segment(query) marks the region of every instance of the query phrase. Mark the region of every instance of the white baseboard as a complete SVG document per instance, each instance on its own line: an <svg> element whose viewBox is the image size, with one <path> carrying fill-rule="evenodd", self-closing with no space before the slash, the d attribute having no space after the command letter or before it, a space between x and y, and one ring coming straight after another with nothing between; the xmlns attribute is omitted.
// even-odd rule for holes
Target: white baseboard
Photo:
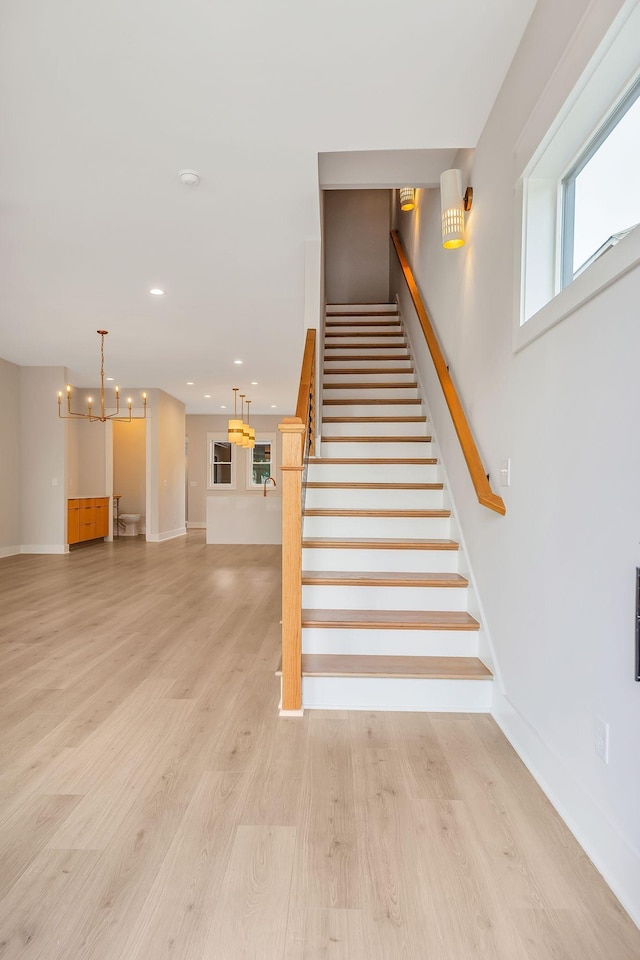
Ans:
<svg viewBox="0 0 640 960"><path fill-rule="evenodd" d="M165 531L159 534L151 535L153 534L147 534L146 539L149 542L161 542L186 535L186 526L170 531Z"/></svg>
<svg viewBox="0 0 640 960"><path fill-rule="evenodd" d="M19 553L24 554L35 554L58 555L69 553L69 545L30 545L22 544Z"/></svg>
<svg viewBox="0 0 640 960"><path fill-rule="evenodd" d="M187 529L206 529L206 522L188 521L187 524Z"/></svg>
<svg viewBox="0 0 640 960"><path fill-rule="evenodd" d="M636 925L640 926L640 853L632 847L584 788L575 780L559 757L555 756L535 731L499 690L495 683L492 714L500 728L532 775Z"/></svg>
<svg viewBox="0 0 640 960"><path fill-rule="evenodd" d="M11 557L9 556L19 555L21 552L21 546L6 546L4 547L0 547L0 558Z"/></svg>

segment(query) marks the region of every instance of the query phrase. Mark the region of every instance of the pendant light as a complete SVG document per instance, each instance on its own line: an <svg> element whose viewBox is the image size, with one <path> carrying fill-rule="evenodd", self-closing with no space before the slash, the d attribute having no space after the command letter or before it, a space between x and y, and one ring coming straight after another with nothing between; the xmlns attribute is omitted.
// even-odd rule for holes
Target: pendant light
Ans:
<svg viewBox="0 0 640 960"><path fill-rule="evenodd" d="M233 388L234 396L234 418L228 421L228 439L230 443L238 444L242 438L243 428L242 420L237 419L237 396L239 388Z"/></svg>
<svg viewBox="0 0 640 960"><path fill-rule="evenodd" d="M250 427L249 418L249 408L251 401L247 399L247 423L243 426L244 445L246 448L253 449L255 446L255 429Z"/></svg>

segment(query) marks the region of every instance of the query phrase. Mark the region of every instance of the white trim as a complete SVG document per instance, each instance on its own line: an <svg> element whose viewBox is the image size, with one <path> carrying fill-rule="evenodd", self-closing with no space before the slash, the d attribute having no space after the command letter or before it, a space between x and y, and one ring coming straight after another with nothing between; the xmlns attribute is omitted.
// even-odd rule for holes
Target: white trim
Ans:
<svg viewBox="0 0 640 960"><path fill-rule="evenodd" d="M245 449L231 443L231 482L228 484L219 483L221 484L211 485L211 467L210 454L212 442L229 443L227 432L207 432L206 461L206 489L207 493L219 491L227 492L236 490L237 482L237 464L239 457L239 450Z"/></svg>
<svg viewBox="0 0 640 960"><path fill-rule="evenodd" d="M5 547L0 547L0 559L21 554L21 546L7 546Z"/></svg>
<svg viewBox="0 0 640 960"><path fill-rule="evenodd" d="M636 925L640 926L640 852L634 849L599 807L585 788L573 778L562 759L555 755L542 740L539 734L501 693L495 684L492 716L529 771Z"/></svg>
<svg viewBox="0 0 640 960"><path fill-rule="evenodd" d="M192 521L188 521L186 525L188 529L206 529L207 524L204 522Z"/></svg>
<svg viewBox="0 0 640 960"><path fill-rule="evenodd" d="M20 553L25 554L60 555L69 553L69 545L27 545L23 544L20 548Z"/></svg>
<svg viewBox="0 0 640 960"><path fill-rule="evenodd" d="M161 542L186 535L187 531L186 525L184 527L169 531L162 532L159 534L148 534L146 537L147 542Z"/></svg>

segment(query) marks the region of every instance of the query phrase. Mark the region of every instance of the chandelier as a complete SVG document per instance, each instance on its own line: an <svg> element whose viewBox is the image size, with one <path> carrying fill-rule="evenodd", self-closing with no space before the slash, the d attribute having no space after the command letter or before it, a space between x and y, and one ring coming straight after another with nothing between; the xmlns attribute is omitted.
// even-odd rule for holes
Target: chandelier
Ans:
<svg viewBox="0 0 640 960"><path fill-rule="evenodd" d="M147 399L146 391L142 393L143 405L143 414L140 416L132 414L132 397L127 398L127 414L120 415L120 403L119 386L115 385L116 409L114 413L106 414L104 383L104 338L109 332L105 330L98 330L101 340L100 401L100 413L93 411L93 397L87 397L88 413L82 413L71 411L71 384L66 384L67 412L62 414L62 402L63 392L58 390L58 417L63 418L82 418L93 422L97 421L104 422L111 420L123 422L129 422L136 419L146 419Z"/></svg>

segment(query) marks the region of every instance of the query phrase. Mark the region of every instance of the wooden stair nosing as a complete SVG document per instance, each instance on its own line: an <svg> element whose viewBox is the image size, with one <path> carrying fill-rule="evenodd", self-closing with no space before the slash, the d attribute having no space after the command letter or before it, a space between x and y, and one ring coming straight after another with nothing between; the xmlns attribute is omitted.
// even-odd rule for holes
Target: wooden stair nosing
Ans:
<svg viewBox="0 0 640 960"><path fill-rule="evenodd" d="M402 327L398 314L388 314L383 317L371 316L368 320L366 315L359 315L358 318L342 319L334 319L335 315L331 315L331 320L328 315L325 324L325 329L332 328L367 326L376 327L387 326Z"/></svg>
<svg viewBox="0 0 640 960"><path fill-rule="evenodd" d="M391 317L400 315L396 306L394 309L390 310L353 311L339 311L331 312L327 311L325 315L327 319L337 317L355 317L359 318L368 317Z"/></svg>
<svg viewBox="0 0 640 960"><path fill-rule="evenodd" d="M362 572L346 571L302 571L302 585L332 586L413 587L440 588L466 588L470 584L467 579L456 573L426 573L366 571Z"/></svg>
<svg viewBox="0 0 640 960"><path fill-rule="evenodd" d="M441 611L330 609L302 609L302 626L332 629L414 630L475 631L480 629L480 623L468 613L456 611Z"/></svg>
<svg viewBox="0 0 640 960"><path fill-rule="evenodd" d="M396 465L438 465L438 458L353 458L319 457L317 458L308 458L305 462L308 464L323 464L368 465L381 465L385 464Z"/></svg>
<svg viewBox="0 0 640 960"><path fill-rule="evenodd" d="M329 375L344 375L365 374L369 375L384 374L414 374L414 367L391 367L387 368L373 367L362 368L352 367L345 368L337 368L325 370L325 373Z"/></svg>
<svg viewBox="0 0 640 960"><path fill-rule="evenodd" d="M406 350L407 346L406 339L401 343L397 344L365 344L353 343L325 344L325 350L341 350L346 349L369 350Z"/></svg>
<svg viewBox="0 0 640 960"><path fill-rule="evenodd" d="M366 443L370 442L389 443L428 443L432 440L431 436L326 436L322 435L322 442L330 443L351 442L362 442Z"/></svg>
<svg viewBox="0 0 640 960"><path fill-rule="evenodd" d="M418 423L426 423L428 417L422 415L418 416L395 416L349 417L322 417L322 423Z"/></svg>
<svg viewBox="0 0 640 960"><path fill-rule="evenodd" d="M479 658L469 657L408 657L373 655L363 656L331 654L302 654L302 675L310 677L358 677L365 678L385 677L440 680L492 680L492 674Z"/></svg>
<svg viewBox="0 0 640 960"><path fill-rule="evenodd" d="M374 337L379 338L389 338L391 337L404 339L403 334L394 330L388 331L383 330L370 332L365 331L341 330L326 331L325 336L325 345L328 338L342 338L351 337L370 338Z"/></svg>
<svg viewBox="0 0 640 960"><path fill-rule="evenodd" d="M397 510L377 508L306 508L303 513L308 517L358 517L381 518L450 518L451 512L445 509L401 509Z"/></svg>
<svg viewBox="0 0 640 960"><path fill-rule="evenodd" d="M421 405L420 399L404 398L343 398L341 399L323 399L323 405L383 405L387 404L402 405Z"/></svg>
<svg viewBox="0 0 640 960"><path fill-rule="evenodd" d="M382 482L365 483L353 482L326 482L308 481L304 484L307 488L315 489L378 490L389 490L393 491L414 490L424 490L439 491L444 489L444 483L404 483Z"/></svg>
<svg viewBox="0 0 640 960"><path fill-rule="evenodd" d="M384 381L380 383L325 383L322 387L323 390L412 390L418 387L417 381L411 380L406 383L385 383Z"/></svg>
<svg viewBox="0 0 640 960"><path fill-rule="evenodd" d="M394 354L384 354L368 356L356 355L325 356L325 366L327 362L332 362L382 360L410 360L411 358L408 352L405 356Z"/></svg>
<svg viewBox="0 0 640 960"><path fill-rule="evenodd" d="M369 550L373 549L414 550L437 550L456 551L460 548L456 541L438 538L430 539L398 538L363 538L309 537L302 540L302 548L319 549L358 549Z"/></svg>

